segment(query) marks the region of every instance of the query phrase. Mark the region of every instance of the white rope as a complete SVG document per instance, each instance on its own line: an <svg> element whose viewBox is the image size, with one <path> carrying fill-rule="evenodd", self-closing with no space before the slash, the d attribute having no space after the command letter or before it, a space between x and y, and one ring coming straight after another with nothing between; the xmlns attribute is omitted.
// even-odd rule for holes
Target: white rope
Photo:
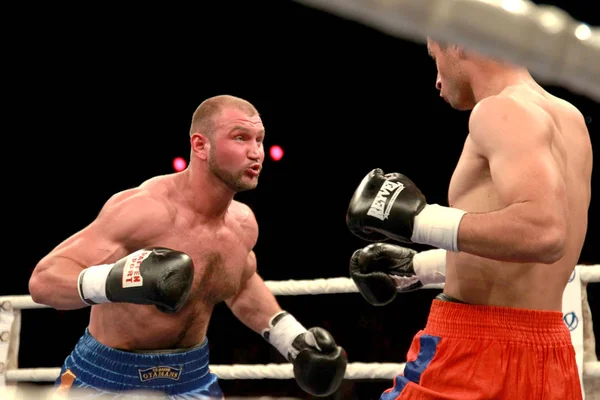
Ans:
<svg viewBox="0 0 600 400"><path fill-rule="evenodd" d="M581 281L585 283L596 282L600 282L600 265L595 265L585 266L585 265L580 268Z"/></svg>
<svg viewBox="0 0 600 400"><path fill-rule="evenodd" d="M210 366L210 370L220 379L226 380L247 379L294 379L292 364L285 364L249 364L215 365ZM405 363L360 363L356 362L348 364L344 379L353 380L392 379L404 370ZM51 382L56 380L60 373L60 368L38 368L6 370L6 381ZM586 362L584 366L584 377L600 378L600 362Z"/></svg>
<svg viewBox="0 0 600 400"><path fill-rule="evenodd" d="M350 278L338 277L340 278L329 278L309 280L298 280L268 281L265 282L268 288L272 291L274 295L309 295L330 294L353 293L357 293L358 289L354 283ZM443 284L437 285L427 285L422 288L426 289L443 288Z"/></svg>
<svg viewBox="0 0 600 400"><path fill-rule="evenodd" d="M49 308L49 306L43 304L35 303L32 299L30 295L13 295L11 296L0 296L0 307L6 310L13 309L22 309L45 308Z"/></svg>
<svg viewBox="0 0 600 400"><path fill-rule="evenodd" d="M600 102L600 29L586 25L576 20L563 10L554 6L535 4L527 0L295 0L300 3L367 25L393 36L410 39L417 42L424 42L427 36L462 45L488 55L523 65L548 83L560 84Z"/></svg>
<svg viewBox="0 0 600 400"><path fill-rule="evenodd" d="M353 281L350 278L340 277L335 278L304 280L265 281L267 287L276 295L286 296L287 295L312 295L329 294L352 293L359 292ZM15 309L48 308L48 306L33 302L30 295L16 295L14 296L0 296L0 307L11 307ZM583 266L581 269L581 282L600 282L600 264L596 265ZM444 287L444 283L443 284L427 285L422 289L440 289Z"/></svg>

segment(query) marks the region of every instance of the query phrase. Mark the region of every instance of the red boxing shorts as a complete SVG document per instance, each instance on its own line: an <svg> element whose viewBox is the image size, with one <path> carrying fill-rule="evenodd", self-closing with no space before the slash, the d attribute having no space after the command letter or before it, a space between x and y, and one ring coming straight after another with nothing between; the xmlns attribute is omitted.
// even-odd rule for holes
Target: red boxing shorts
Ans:
<svg viewBox="0 0 600 400"><path fill-rule="evenodd" d="M555 400L582 399L582 395L574 348L561 312L529 310L495 306L473 305L441 301L433 300L425 329L416 334L407 355L407 362L403 373L395 377L394 386L383 393L379 400L414 399L474 400L505 399L515 400L534 399Z"/></svg>

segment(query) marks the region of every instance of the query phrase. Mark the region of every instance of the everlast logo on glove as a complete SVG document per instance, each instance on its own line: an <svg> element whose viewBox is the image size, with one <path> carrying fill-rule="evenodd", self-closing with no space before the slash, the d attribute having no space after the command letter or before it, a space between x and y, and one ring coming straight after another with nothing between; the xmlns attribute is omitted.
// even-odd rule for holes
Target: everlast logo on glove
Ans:
<svg viewBox="0 0 600 400"><path fill-rule="evenodd" d="M122 288L134 287L138 287L143 285L143 279L141 275L139 270L142 263L152 252L144 250L132 254L128 257L122 271Z"/></svg>
<svg viewBox="0 0 600 400"><path fill-rule="evenodd" d="M426 204L425 198L412 181L402 174L396 173L384 174L382 169L374 169L363 178L352 197L346 215L346 223L352 233L366 241L379 242L389 239L400 241L408 241L412 237L413 225L416 215L422 211Z"/></svg>
<svg viewBox="0 0 600 400"><path fill-rule="evenodd" d="M382 185L378 193L372 203L367 213L367 215L377 218L383 221L389 217L390 211L397 197L402 191L404 189L404 185L400 182L396 182L385 180ZM388 203L386 208L386 202Z"/></svg>

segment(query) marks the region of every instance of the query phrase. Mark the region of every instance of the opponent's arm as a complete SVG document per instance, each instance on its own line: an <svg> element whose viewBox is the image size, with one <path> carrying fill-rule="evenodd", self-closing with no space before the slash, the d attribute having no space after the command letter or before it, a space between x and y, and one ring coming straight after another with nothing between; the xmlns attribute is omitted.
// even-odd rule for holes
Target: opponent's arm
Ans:
<svg viewBox="0 0 600 400"><path fill-rule="evenodd" d="M313 328L307 329L302 325L289 313L281 309L275 297L258 274L254 273L244 284L236 296L226 301L233 314L244 324L261 335L279 351L288 361L292 362L295 378L299 386L308 393L319 396L328 396L337 390L345 374L347 359L345 352L335 341L331 334L322 328ZM257 259L252 251L247 261L255 267Z"/></svg>
<svg viewBox="0 0 600 400"><path fill-rule="evenodd" d="M544 120L509 99L490 98L482 102L472 114L472 140L481 147L481 154L489 160L494 186L501 198L508 206L500 210L482 213L469 213L458 208L427 204L425 197L409 178L399 173L384 174L381 169L374 169L362 180L351 199L346 218L348 227L356 235L369 241L381 241L388 238L402 242L426 244L453 252L463 251L486 258L504 261L554 263L564 254L565 235L567 224L567 202L564 181L551 151L551 136Z"/></svg>
<svg viewBox="0 0 600 400"><path fill-rule="evenodd" d="M168 224L168 213L162 204L142 191L131 190L116 194L109 199L93 222L61 243L39 262L33 272L29 282L29 290L34 301L59 309L75 309L99 302L122 301L144 304L164 305L170 311L179 306L178 297L185 293L185 286L191 283L191 262L185 254L165 249L137 252L126 257L130 249L139 249L158 235ZM165 288L164 283L173 283L173 277L184 284L181 288ZM171 279L165 281L163 272L171 272Z"/></svg>
<svg viewBox="0 0 600 400"><path fill-rule="evenodd" d="M488 160L494 189L506 207L495 211L480 213L467 213L462 219L458 232L458 250L484 257L505 261L554 263L564 255L568 215L568 208L565 182L552 152L552 137L547 120L511 99L501 98L491 98L480 103L472 113L470 121L470 137L482 156Z"/></svg>
<svg viewBox="0 0 600 400"><path fill-rule="evenodd" d="M446 268L446 251L442 249L434 249L418 252L408 248L388 243L374 243L355 251L350 260L350 276L365 299L374 306L384 306L393 301L399 292L408 292L420 289L423 285L444 283Z"/></svg>

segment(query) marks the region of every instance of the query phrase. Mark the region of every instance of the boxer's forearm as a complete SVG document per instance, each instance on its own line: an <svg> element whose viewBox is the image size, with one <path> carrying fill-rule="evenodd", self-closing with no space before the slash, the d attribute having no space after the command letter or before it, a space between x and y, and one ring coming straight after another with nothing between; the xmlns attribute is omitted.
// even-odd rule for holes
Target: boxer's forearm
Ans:
<svg viewBox="0 0 600 400"><path fill-rule="evenodd" d="M259 334L265 329L269 328L269 321L272 316L282 310L276 299L259 275L255 273L243 286L236 296L226 302L232 312L241 322L254 331Z"/></svg>
<svg viewBox="0 0 600 400"><path fill-rule="evenodd" d="M533 262L550 264L557 261L564 255L565 249L566 225L561 217L547 207L530 202L514 204L500 210L483 213L468 213L462 217L458 232L458 247L459 251L468 253L483 257L502 261L515 262Z"/></svg>
<svg viewBox="0 0 600 400"><path fill-rule="evenodd" d="M61 257L49 257L42 260L33 273L29 281L29 290L33 300L37 303L47 305L59 310L67 310L78 309L89 306L81 300L78 290L78 279L79 275L83 269L79 264L69 259Z"/></svg>

